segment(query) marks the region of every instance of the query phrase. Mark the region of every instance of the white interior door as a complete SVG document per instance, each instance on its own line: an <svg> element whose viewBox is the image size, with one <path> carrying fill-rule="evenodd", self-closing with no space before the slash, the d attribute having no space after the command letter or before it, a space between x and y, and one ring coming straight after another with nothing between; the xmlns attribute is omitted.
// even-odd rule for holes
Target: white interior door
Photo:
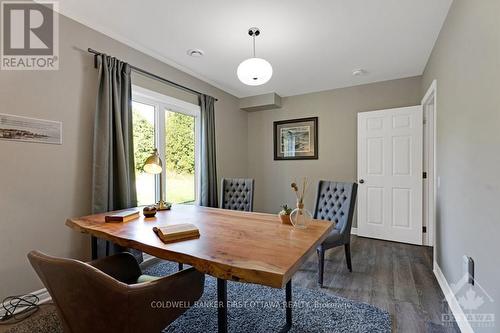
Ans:
<svg viewBox="0 0 500 333"><path fill-rule="evenodd" d="M422 245L422 186L423 130L422 106L417 106L358 113L358 124L358 235L362 236Z"/></svg>

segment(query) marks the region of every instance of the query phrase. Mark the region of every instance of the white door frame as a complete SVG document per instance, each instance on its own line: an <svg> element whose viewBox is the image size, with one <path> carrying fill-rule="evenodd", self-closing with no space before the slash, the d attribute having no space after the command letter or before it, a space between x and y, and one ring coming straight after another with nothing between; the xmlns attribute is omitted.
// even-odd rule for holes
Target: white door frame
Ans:
<svg viewBox="0 0 500 333"><path fill-rule="evenodd" d="M427 178L423 183L426 188L423 192L424 196L423 201L427 208L427 212L424 211L423 218L423 222L427 227L427 234L423 236L424 245L434 246L434 259L436 255L436 209L437 187L437 161L436 156L437 128L436 124L437 116L437 80L434 80L431 84L423 98L421 103L423 108L424 116L424 160L429 162L427 166L424 165L424 172L427 172ZM434 107L429 108L430 104Z"/></svg>

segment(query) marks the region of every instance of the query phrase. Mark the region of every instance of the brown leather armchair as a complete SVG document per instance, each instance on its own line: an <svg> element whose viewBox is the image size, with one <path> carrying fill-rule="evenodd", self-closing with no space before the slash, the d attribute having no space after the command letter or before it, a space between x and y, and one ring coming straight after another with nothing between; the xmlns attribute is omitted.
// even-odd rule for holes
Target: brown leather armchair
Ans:
<svg viewBox="0 0 500 333"><path fill-rule="evenodd" d="M144 276L135 258L130 253L122 253L87 263L75 260L52 257L36 251L28 253L28 259L49 292L55 304L65 332L77 333L120 332L151 332L158 333L182 314L202 295L204 287L204 275L193 268L187 269L166 277L158 278Z"/></svg>

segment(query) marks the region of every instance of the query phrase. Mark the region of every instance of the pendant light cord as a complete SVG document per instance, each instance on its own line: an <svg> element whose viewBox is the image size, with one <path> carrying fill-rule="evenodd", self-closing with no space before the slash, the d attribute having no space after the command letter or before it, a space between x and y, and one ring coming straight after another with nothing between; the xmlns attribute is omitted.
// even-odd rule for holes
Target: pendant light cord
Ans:
<svg viewBox="0 0 500 333"><path fill-rule="evenodd" d="M253 37L253 58L255 58L255 53L256 55L255 48L255 34L251 37Z"/></svg>

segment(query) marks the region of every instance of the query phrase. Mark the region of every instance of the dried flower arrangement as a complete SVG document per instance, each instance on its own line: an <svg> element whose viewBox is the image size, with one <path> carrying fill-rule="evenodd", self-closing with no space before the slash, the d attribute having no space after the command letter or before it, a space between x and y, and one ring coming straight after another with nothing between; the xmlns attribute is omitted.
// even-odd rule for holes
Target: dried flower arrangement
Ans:
<svg viewBox="0 0 500 333"><path fill-rule="evenodd" d="M302 184L302 188L299 187L296 182L291 183L291 187L295 194L297 199L297 208L293 210L290 216L290 221L295 228L303 229L308 227L307 226L312 219L312 215L308 210L304 208L304 200L308 185L306 178L303 178Z"/></svg>
<svg viewBox="0 0 500 333"><path fill-rule="evenodd" d="M291 187L294 192L295 192L297 200L297 206L298 208L302 208L304 207L303 200L304 202L304 197L306 193L308 184L307 183L307 179L305 178L303 178L302 186L302 190L297 186L296 182L291 183Z"/></svg>

